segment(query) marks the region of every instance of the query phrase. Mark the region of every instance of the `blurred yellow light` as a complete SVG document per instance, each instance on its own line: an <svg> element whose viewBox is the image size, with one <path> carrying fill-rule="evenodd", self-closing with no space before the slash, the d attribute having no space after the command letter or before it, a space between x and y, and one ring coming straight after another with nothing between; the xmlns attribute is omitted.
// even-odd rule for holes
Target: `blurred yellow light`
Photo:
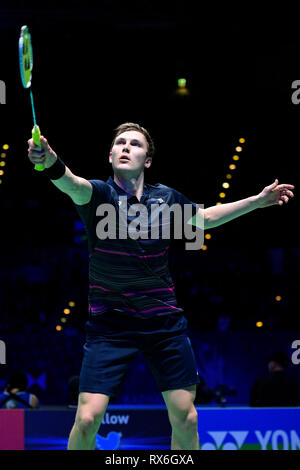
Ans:
<svg viewBox="0 0 300 470"><path fill-rule="evenodd" d="M66 323L67 320L64 316L62 319L61 317L61 322L64 323Z"/></svg>
<svg viewBox="0 0 300 470"><path fill-rule="evenodd" d="M244 138L240 138L239 141L241 143L245 143L245 139Z"/></svg>
<svg viewBox="0 0 300 470"><path fill-rule="evenodd" d="M204 251L208 250L207 249L207 245L203 245L201 249Z"/></svg>
<svg viewBox="0 0 300 470"><path fill-rule="evenodd" d="M2 161L0 162L0 166L3 166L1 167L5 166L6 162Z"/></svg>
<svg viewBox="0 0 300 470"><path fill-rule="evenodd" d="M276 296L275 299L277 301L281 301L282 299L282 297L280 296Z"/></svg>
<svg viewBox="0 0 300 470"><path fill-rule="evenodd" d="M237 145L236 150L237 152L241 152L242 151L242 147L238 146Z"/></svg>
<svg viewBox="0 0 300 470"><path fill-rule="evenodd" d="M236 169L236 165L235 164L231 164L230 163L229 168L232 170Z"/></svg>
<svg viewBox="0 0 300 470"><path fill-rule="evenodd" d="M227 179L231 179L232 177L232 175L231 174L227 174L226 177Z"/></svg>
<svg viewBox="0 0 300 470"><path fill-rule="evenodd" d="M231 158L234 158L232 159L236 161L239 160L239 156L237 155L235 155Z"/></svg>
<svg viewBox="0 0 300 470"><path fill-rule="evenodd" d="M62 330L62 326L58 325L57 324L56 329L57 331L61 331Z"/></svg>
<svg viewBox="0 0 300 470"><path fill-rule="evenodd" d="M256 323L257 328L258 327L262 327L263 326L263 322L259 321L257 322Z"/></svg>
<svg viewBox="0 0 300 470"><path fill-rule="evenodd" d="M1 153L0 157L1 155L1 158L5 158L6 157L6 153Z"/></svg>
<svg viewBox="0 0 300 470"><path fill-rule="evenodd" d="M75 302L71 301L67 304L71 307L74 307L75 306Z"/></svg>
<svg viewBox="0 0 300 470"><path fill-rule="evenodd" d="M211 239L211 234L207 233L205 236L206 239Z"/></svg>
<svg viewBox="0 0 300 470"><path fill-rule="evenodd" d="M5 150L9 149L9 145L5 144L3 146L4 151Z"/></svg>
<svg viewBox="0 0 300 470"><path fill-rule="evenodd" d="M225 182L222 184L223 189L224 188L229 188L230 187L229 183Z"/></svg>
<svg viewBox="0 0 300 470"><path fill-rule="evenodd" d="M0 178L0 184L2 184L2 180Z"/></svg>
<svg viewBox="0 0 300 470"><path fill-rule="evenodd" d="M68 314L70 314L70 309L65 309L64 308L63 313L67 315Z"/></svg>
<svg viewBox="0 0 300 470"><path fill-rule="evenodd" d="M178 95L185 96L189 95L190 93L188 89L184 87L185 88L179 88L181 87L177 88L175 93Z"/></svg>
<svg viewBox="0 0 300 470"><path fill-rule="evenodd" d="M221 202L217 202L216 205L221 205L222 203Z"/></svg>
<svg viewBox="0 0 300 470"><path fill-rule="evenodd" d="M219 197L224 198L225 198L226 194L223 192L222 191L219 195Z"/></svg>

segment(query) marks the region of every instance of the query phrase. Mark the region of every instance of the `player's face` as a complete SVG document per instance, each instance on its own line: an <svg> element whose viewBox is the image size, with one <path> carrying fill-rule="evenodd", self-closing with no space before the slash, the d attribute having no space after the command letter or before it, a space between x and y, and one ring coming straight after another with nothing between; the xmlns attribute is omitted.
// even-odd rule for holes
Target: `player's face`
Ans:
<svg viewBox="0 0 300 470"><path fill-rule="evenodd" d="M127 131L117 136L115 140L109 156L109 160L115 173L124 175L125 176L137 176L146 168L150 167L151 163L151 158L147 157L148 144L144 135L137 131Z"/></svg>

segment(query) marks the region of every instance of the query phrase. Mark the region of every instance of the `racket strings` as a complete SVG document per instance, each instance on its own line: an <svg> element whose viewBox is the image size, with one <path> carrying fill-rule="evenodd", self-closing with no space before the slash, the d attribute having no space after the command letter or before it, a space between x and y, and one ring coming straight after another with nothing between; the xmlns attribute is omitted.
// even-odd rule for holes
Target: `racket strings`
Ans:
<svg viewBox="0 0 300 470"><path fill-rule="evenodd" d="M23 48L22 53L23 51L23 59L24 67L25 71L29 71L32 70L32 60L30 40L27 38L25 38L23 44Z"/></svg>
<svg viewBox="0 0 300 470"><path fill-rule="evenodd" d="M29 57L25 57L24 60L24 67L25 71L31 70L31 62Z"/></svg>
<svg viewBox="0 0 300 470"><path fill-rule="evenodd" d="M28 42L27 40L24 40L23 45L23 55L27 55L29 47Z"/></svg>

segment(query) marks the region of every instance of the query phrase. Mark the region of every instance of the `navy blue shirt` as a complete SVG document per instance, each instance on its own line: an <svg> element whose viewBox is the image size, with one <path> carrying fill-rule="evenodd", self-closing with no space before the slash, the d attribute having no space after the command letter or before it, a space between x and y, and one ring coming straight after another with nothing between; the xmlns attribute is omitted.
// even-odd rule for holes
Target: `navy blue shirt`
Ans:
<svg viewBox="0 0 300 470"><path fill-rule="evenodd" d="M196 213L198 206L176 190L160 184L150 185L145 183L143 193L140 201L134 196L124 191L110 177L106 182L99 180L90 180L93 190L90 202L84 205L75 205L87 231L89 254L89 313L92 318L96 318L101 315L112 310L142 319L184 312L177 304L173 282L168 267L168 252L171 240L174 239L174 227L184 236L184 228L188 220ZM102 204L110 204L117 215L116 221L116 236L104 239L99 239L99 233L104 231L104 222L108 220L108 212L101 211ZM144 238L133 239L132 236L123 236L131 224L133 228L139 214L136 204L142 204L144 208L143 217L141 217L135 231L143 234ZM166 208L176 204L182 208L182 218L174 217L173 212L168 217L168 210L164 213L161 209L161 204ZM122 216L128 212L126 222ZM190 210L184 210L184 205L188 205ZM110 223L114 218L110 217Z"/></svg>

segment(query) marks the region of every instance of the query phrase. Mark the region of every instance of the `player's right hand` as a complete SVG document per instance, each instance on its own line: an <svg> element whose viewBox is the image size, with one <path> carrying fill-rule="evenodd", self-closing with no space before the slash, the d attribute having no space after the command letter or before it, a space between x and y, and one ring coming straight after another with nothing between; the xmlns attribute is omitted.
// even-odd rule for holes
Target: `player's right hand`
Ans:
<svg viewBox="0 0 300 470"><path fill-rule="evenodd" d="M32 138L27 141L29 146L28 151L28 158L34 165L38 164L42 164L45 168L49 168L55 163L57 159L57 155L49 145L45 137L41 136L40 139L41 144L41 148L34 143Z"/></svg>

